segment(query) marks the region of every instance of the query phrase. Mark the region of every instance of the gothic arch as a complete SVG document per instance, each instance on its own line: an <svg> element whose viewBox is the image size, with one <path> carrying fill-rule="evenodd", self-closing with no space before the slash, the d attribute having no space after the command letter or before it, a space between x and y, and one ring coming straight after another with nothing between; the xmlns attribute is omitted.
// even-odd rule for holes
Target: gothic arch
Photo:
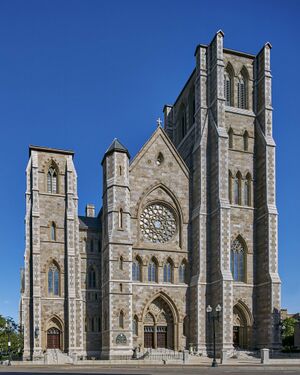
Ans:
<svg viewBox="0 0 300 375"><path fill-rule="evenodd" d="M179 314L176 306L170 297L163 292L159 292L153 295L145 305L143 310L142 319L143 333L142 340L144 348L165 348L177 350L180 346L179 339ZM180 326L182 326L182 322L180 322Z"/></svg>
<svg viewBox="0 0 300 375"><path fill-rule="evenodd" d="M171 298L165 292L161 291L160 291L156 293L146 302L142 311L143 311L142 316L142 320L144 319L148 309L152 302L156 300L158 298L160 298L166 302L170 308L173 315L174 321L174 323L178 323L180 320L180 313L176 305Z"/></svg>
<svg viewBox="0 0 300 375"><path fill-rule="evenodd" d="M64 336L64 328L63 330L64 325L62 320L56 315L53 315L52 317L48 319L47 324L46 322L45 330L43 333L43 345L45 348L59 348L63 350Z"/></svg>
<svg viewBox="0 0 300 375"><path fill-rule="evenodd" d="M247 305L241 299L233 306L233 343L235 347L243 349L247 349L251 347L252 335L253 317L251 312Z"/></svg>
<svg viewBox="0 0 300 375"><path fill-rule="evenodd" d="M182 245L182 233L183 213L179 201L173 192L165 185L160 183L156 183L148 188L141 196L137 203L135 210L135 216L139 219L142 212L144 208L151 204L155 204L156 203L161 204L171 209L174 213L178 223L178 227L176 232L178 233L178 243L180 248ZM152 193L159 189L161 189L170 199L172 203L169 202L162 199L155 199L147 201L147 197ZM137 235L138 241L142 241L141 240L140 226L138 224L137 229Z"/></svg>

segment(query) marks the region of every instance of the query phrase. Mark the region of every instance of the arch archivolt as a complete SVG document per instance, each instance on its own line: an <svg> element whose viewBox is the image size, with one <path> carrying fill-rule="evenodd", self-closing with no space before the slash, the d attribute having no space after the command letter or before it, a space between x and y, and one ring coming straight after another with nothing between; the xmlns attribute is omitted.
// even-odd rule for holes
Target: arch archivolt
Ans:
<svg viewBox="0 0 300 375"><path fill-rule="evenodd" d="M238 299L235 303L233 309L232 325L233 327L233 342L234 346L238 348L245 349L251 347L252 336L253 316L248 306L244 300Z"/></svg>
<svg viewBox="0 0 300 375"><path fill-rule="evenodd" d="M49 168L52 167L59 173L57 174L63 174L62 171L63 171L64 163L63 161L59 160L56 159L52 157L48 157L43 161L42 166L41 168L42 172L47 173Z"/></svg>
<svg viewBox="0 0 300 375"><path fill-rule="evenodd" d="M42 268L42 272L46 273L48 270L51 264L53 264L58 268L59 272L63 274L64 272L64 267L63 262L61 266L60 262L59 262L56 257L50 257L44 264Z"/></svg>

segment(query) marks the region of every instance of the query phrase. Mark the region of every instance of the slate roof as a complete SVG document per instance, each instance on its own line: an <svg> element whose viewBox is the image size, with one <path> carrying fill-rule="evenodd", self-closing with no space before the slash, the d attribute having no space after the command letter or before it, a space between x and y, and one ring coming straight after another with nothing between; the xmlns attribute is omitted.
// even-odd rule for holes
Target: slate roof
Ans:
<svg viewBox="0 0 300 375"><path fill-rule="evenodd" d="M126 153L129 159L130 157L130 155L128 149L123 145L122 144L117 138L115 138L112 143L107 150L104 155L102 162L102 164L105 158L105 157L116 151Z"/></svg>
<svg viewBox="0 0 300 375"><path fill-rule="evenodd" d="M94 217L78 216L79 220L79 228L87 230L88 229L101 230L101 222L99 217Z"/></svg>

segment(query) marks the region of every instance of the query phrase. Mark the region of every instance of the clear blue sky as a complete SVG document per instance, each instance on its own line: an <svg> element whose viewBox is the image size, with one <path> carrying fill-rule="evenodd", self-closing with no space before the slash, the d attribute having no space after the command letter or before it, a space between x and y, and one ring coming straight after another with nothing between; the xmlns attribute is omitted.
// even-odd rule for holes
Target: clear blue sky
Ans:
<svg viewBox="0 0 300 375"><path fill-rule="evenodd" d="M209 43L217 30L222 29L225 34L225 47L256 54L267 40L272 43L273 104L274 108L274 135L277 145L277 200L279 212L279 245L280 273L282 280L282 305L293 312L300 311L299 264L299 216L300 210L299 187L300 181L299 60L299 27L300 1L294 0L210 1L145 0L141 1L42 0L31 1L1 0L0 5L0 76L1 178L0 190L1 204L0 228L1 234L0 257L0 314L17 317L19 294L19 270L23 263L24 246L25 174L29 144L71 149L75 151L75 163L79 177L78 182L81 215L87 202L94 202L99 210L101 202L101 160L104 152L114 137L119 137L133 156L153 131L157 117L162 115L163 104L173 102L194 67L194 51L197 43Z"/></svg>

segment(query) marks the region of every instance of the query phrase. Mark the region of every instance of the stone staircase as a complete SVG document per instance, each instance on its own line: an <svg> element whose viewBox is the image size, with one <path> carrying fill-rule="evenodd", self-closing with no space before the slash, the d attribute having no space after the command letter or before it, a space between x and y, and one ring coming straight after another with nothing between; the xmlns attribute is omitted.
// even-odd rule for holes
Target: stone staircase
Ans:
<svg viewBox="0 0 300 375"><path fill-rule="evenodd" d="M70 357L65 353L58 349L47 349L47 350L44 356L44 363L49 365L66 364L72 364L73 362L72 358Z"/></svg>

